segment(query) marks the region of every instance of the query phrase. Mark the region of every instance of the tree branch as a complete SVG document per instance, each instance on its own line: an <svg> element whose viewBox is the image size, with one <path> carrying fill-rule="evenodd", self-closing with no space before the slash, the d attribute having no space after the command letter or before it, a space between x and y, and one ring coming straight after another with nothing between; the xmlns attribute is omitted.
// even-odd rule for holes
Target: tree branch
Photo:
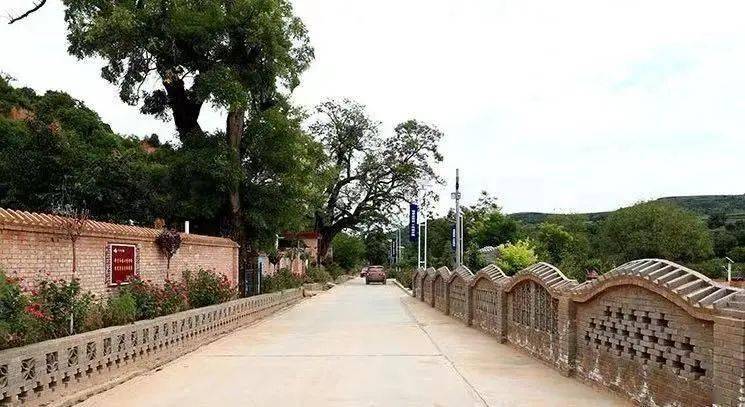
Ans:
<svg viewBox="0 0 745 407"><path fill-rule="evenodd" d="M33 7L22 14L18 16L14 17L10 17L9 22L8 24L12 24L18 21L27 17L37 11L46 4L47 0L39 0L36 4L35 2Z"/></svg>

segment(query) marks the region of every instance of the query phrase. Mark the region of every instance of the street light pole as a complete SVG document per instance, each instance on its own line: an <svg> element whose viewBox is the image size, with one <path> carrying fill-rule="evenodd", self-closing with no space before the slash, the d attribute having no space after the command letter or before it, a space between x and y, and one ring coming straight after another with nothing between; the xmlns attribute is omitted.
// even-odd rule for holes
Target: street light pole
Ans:
<svg viewBox="0 0 745 407"><path fill-rule="evenodd" d="M455 262L456 268L462 266L462 218L460 206L460 201L461 195L459 189L459 169L456 169L456 179L455 192L451 195L455 200L455 206L456 232L455 236L456 240L455 255L456 253L456 260Z"/></svg>

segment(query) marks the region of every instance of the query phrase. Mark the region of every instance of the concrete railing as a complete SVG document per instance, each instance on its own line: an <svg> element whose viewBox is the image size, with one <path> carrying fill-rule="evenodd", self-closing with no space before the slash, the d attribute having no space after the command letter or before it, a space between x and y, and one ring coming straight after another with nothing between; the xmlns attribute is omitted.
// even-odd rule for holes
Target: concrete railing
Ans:
<svg viewBox="0 0 745 407"><path fill-rule="evenodd" d="M745 290L716 283L697 272L671 262L657 259L646 259L630 262L606 273L599 279L581 284L566 277L558 268L546 263L538 263L510 277L492 265L474 274L464 268L444 278L432 269L416 271L412 279L413 296L440 310L523 350L553 366L565 375L605 387L643 405L692 405L745 406ZM433 301L433 292L443 291L438 286L444 284L445 307L436 306L441 301Z"/></svg>
<svg viewBox="0 0 745 407"><path fill-rule="evenodd" d="M56 403L69 398L82 398L104 385L123 380L176 358L214 340L225 333L275 312L300 300L304 296L301 288L240 299L221 304L186 311L149 320L138 321L132 324L107 328L6 350L0 352L0 405L38 405Z"/></svg>

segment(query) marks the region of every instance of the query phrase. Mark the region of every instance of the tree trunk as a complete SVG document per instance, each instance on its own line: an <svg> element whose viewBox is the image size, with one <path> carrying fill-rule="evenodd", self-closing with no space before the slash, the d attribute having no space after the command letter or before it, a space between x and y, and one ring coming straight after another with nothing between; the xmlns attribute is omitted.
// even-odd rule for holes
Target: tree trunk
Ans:
<svg viewBox="0 0 745 407"><path fill-rule="evenodd" d="M242 295L246 295L246 271L249 266L248 261L250 248L248 244L242 221L241 204L241 187L242 181L239 179L234 182L229 191L230 212L229 219L232 238L240 245L239 254L239 288ZM226 135L228 144L231 149L231 155L234 165L241 166L241 143L245 127L245 112L243 109L231 108L228 114L226 126Z"/></svg>
<svg viewBox="0 0 745 407"><path fill-rule="evenodd" d="M184 83L176 74L167 74L163 82L168 98L168 106L171 108L174 121L182 143L186 144L201 137L203 133L198 121L203 102L189 95Z"/></svg>

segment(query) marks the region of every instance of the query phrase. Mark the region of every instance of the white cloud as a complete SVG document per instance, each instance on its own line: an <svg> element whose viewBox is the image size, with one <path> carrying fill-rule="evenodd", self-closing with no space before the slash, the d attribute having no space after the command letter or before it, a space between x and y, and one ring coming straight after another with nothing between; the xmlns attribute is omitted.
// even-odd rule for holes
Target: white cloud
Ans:
<svg viewBox="0 0 745 407"><path fill-rule="evenodd" d="M624 204L665 195L745 192L741 182L745 124L745 27L741 22L745 4L737 1L607 1L467 0L459 2L436 0L378 1L296 0L296 10L308 26L317 57L294 96L298 103L312 105L327 97L352 97L367 105L374 116L391 129L395 123L412 117L436 123L446 132L444 174L452 181L455 167L461 167L465 198L473 200L482 188L499 196L507 211L548 210L579 211L611 209ZM39 90L62 89L85 101L119 132L138 134L173 134L172 125L139 115L136 108L119 103L115 89L98 77L97 61L79 62L66 54L60 3L53 3L22 24L0 26L0 68ZM222 127L223 119L219 113L204 114L202 122L206 128ZM441 210L447 209L452 182L443 191ZM21 8L27 0L9 0L10 8Z"/></svg>

